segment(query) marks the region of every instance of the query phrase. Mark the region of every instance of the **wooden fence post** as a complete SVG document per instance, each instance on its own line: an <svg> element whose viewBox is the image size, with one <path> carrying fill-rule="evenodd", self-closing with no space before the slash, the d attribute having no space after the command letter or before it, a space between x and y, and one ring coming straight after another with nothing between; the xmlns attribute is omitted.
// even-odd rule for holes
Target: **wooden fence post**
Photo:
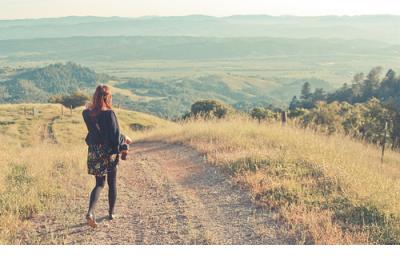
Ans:
<svg viewBox="0 0 400 267"><path fill-rule="evenodd" d="M26 116L26 109L25 105L23 109L24 111L24 116Z"/></svg>
<svg viewBox="0 0 400 267"><path fill-rule="evenodd" d="M282 125L286 125L287 119L287 112L286 111L282 111L281 115Z"/></svg>
<svg viewBox="0 0 400 267"><path fill-rule="evenodd" d="M72 117L72 104L70 107L70 114Z"/></svg>
<svg viewBox="0 0 400 267"><path fill-rule="evenodd" d="M384 130L384 134L382 142L382 147L381 162L383 164L385 149L386 142L387 136L388 123L386 120Z"/></svg>
<svg viewBox="0 0 400 267"><path fill-rule="evenodd" d="M37 110L34 106L32 109L33 118L34 117L37 115Z"/></svg>

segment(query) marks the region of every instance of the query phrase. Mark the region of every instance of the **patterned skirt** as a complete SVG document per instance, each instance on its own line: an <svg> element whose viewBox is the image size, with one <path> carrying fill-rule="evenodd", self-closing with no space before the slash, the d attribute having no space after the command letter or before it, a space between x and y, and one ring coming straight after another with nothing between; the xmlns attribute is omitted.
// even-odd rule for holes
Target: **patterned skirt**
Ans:
<svg viewBox="0 0 400 267"><path fill-rule="evenodd" d="M108 171L116 167L119 161L119 156L118 154L108 155L104 149L104 146L100 145L89 145L88 148L88 155L87 160L88 174L94 175L97 176L102 176L106 175Z"/></svg>

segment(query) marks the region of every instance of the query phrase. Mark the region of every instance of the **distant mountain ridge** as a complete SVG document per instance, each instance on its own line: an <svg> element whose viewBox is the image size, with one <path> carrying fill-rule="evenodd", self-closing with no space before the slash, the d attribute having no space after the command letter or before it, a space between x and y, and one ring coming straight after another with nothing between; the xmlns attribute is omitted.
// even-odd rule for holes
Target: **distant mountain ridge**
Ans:
<svg viewBox="0 0 400 267"><path fill-rule="evenodd" d="M118 37L84 37L50 38L22 40L0 40L0 50L3 58L12 61L58 60L69 61L96 60L100 61L135 60L139 59L148 60L158 59L169 60L232 59L299 56L309 56L322 55L330 57L349 55L369 56L378 55L391 56L400 52L400 45L392 45L377 41L329 39L318 39L314 38L304 39L271 38L267 37L239 38L194 37L182 36L161 36L157 37L149 36L122 36Z"/></svg>
<svg viewBox="0 0 400 267"><path fill-rule="evenodd" d="M400 43L400 34L396 34L400 26L400 16L390 15L346 16L331 16L309 17L257 15L239 15L227 17L215 17L200 15L165 17L152 16L134 18L116 17L74 17L10 20L0 20L0 40L17 39L22 39L83 36L190 36L217 37L274 37L297 38L326 38L378 40L390 43Z"/></svg>

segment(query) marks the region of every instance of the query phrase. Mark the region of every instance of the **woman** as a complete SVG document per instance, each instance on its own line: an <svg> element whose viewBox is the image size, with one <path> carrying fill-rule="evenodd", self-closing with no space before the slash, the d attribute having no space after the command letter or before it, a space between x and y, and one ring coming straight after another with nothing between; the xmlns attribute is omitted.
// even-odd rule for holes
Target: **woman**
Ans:
<svg viewBox="0 0 400 267"><path fill-rule="evenodd" d="M96 180L96 184L90 195L90 199L88 212L86 216L87 222L93 228L97 226L94 213L94 208L107 179L108 186L109 212L109 218L111 221L114 217L114 209L117 195L116 184L117 165L119 160L119 155L121 149L132 142L130 138L121 134L120 131L117 118L112 108L112 97L110 89L107 85L98 85L94 94L92 101L83 112L82 114L88 130L88 133L85 140L88 147L88 156L87 161L88 173L95 176Z"/></svg>

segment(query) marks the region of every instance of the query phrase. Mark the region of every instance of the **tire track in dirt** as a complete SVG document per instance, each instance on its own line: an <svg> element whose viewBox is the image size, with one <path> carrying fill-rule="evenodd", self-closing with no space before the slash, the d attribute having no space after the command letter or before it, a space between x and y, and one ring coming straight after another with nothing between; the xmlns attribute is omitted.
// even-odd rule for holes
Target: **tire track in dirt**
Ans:
<svg viewBox="0 0 400 267"><path fill-rule="evenodd" d="M95 229L90 228L83 222L88 203L88 194L82 186L73 185L74 194L73 201L56 204L48 214L43 214L33 219L34 233L25 234L22 243L59 244L273 244L282 243L274 235L275 231L268 212L257 209L252 202L248 192L226 179L218 169L204 162L203 157L193 149L180 145L150 142L133 144L128 160L120 163L117 179L118 194L116 207L117 219L110 221L101 216L108 213L107 186L103 191L96 210L99 226Z"/></svg>
<svg viewBox="0 0 400 267"><path fill-rule="evenodd" d="M155 143L144 143L134 146L135 155L145 170L151 168L152 180L161 183L170 189L163 192L170 192L174 202L177 213L188 221L189 230L198 229L194 233L194 237L200 237L201 243L214 244L268 244L277 242L271 231L270 235L260 234L258 230L260 225L265 226L271 225L268 214L254 206L247 191L240 188L224 177L218 169L205 163L202 156L192 149L179 145Z"/></svg>
<svg viewBox="0 0 400 267"><path fill-rule="evenodd" d="M56 120L59 119L59 116L55 116L57 117L53 117L52 119L41 125L41 141L47 143L53 144L57 144L58 142L54 134L53 125Z"/></svg>

